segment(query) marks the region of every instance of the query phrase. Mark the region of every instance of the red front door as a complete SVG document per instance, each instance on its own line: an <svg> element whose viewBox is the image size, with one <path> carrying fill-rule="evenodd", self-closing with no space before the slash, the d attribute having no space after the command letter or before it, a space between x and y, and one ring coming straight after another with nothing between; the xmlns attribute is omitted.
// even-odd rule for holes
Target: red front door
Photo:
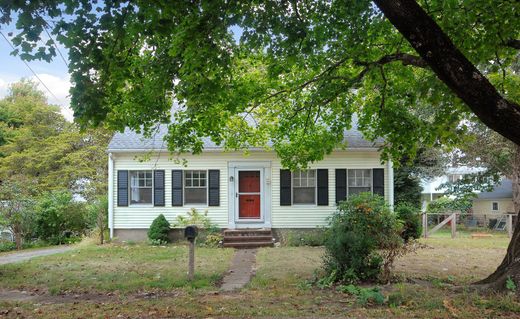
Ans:
<svg viewBox="0 0 520 319"><path fill-rule="evenodd" d="M260 171L256 170L252 171L238 171L238 195L239 217L241 219L261 219L261 190Z"/></svg>

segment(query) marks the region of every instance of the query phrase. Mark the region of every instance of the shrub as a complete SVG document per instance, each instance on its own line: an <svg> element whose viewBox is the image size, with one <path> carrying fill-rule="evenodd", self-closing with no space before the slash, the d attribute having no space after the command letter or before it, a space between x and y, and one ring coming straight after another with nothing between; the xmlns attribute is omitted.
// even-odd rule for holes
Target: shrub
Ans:
<svg viewBox="0 0 520 319"><path fill-rule="evenodd" d="M183 228L189 225L197 225L199 232L196 241L200 246L215 247L219 246L219 242L223 240L223 236L222 235L219 227L211 222L210 218L207 216L208 212L201 213L194 208L192 208L187 214L186 216L179 215L175 224L174 227L179 228Z"/></svg>
<svg viewBox="0 0 520 319"><path fill-rule="evenodd" d="M4 252L14 250L16 249L16 245L14 242L6 240L0 240L0 252Z"/></svg>
<svg viewBox="0 0 520 319"><path fill-rule="evenodd" d="M419 210L411 205L405 204L397 206L396 211L398 219L403 223L403 230L401 236L406 244L410 240L416 239L420 238L422 231L421 219Z"/></svg>
<svg viewBox="0 0 520 319"><path fill-rule="evenodd" d="M36 223L35 232L37 237L47 241L52 244L60 244L73 242L84 233L87 228L87 219L84 205L81 203L74 202L72 194L66 191L55 191L46 194L39 198L36 207Z"/></svg>
<svg viewBox="0 0 520 319"><path fill-rule="evenodd" d="M169 239L168 235L170 228L170 223L168 222L163 214L161 214L155 218L150 227L148 231L148 237L151 243L154 244L160 243L158 244L168 243Z"/></svg>
<svg viewBox="0 0 520 319"><path fill-rule="evenodd" d="M105 240L108 227L108 200L107 196L100 196L93 202L87 207L88 217L88 225L90 229L92 229L99 239L99 243L103 244Z"/></svg>
<svg viewBox="0 0 520 319"><path fill-rule="evenodd" d="M356 286L351 284L345 286L343 285L339 286L337 290L341 292L349 294L357 297L357 303L363 306L370 304L374 304L381 305L385 303L385 298L381 292L378 287L367 288Z"/></svg>
<svg viewBox="0 0 520 319"><path fill-rule="evenodd" d="M386 204L383 197L366 193L351 197L338 205L338 211L331 216L325 236L325 243L326 253L324 258L325 270L331 282L355 283L361 281L367 281L379 279L387 280L389 276L387 273L391 267L385 266L392 263L393 259L388 261L384 259L388 254L381 253L381 251L392 251L401 249L403 241L400 235L402 226L396 216ZM381 274L384 269L385 273Z"/></svg>

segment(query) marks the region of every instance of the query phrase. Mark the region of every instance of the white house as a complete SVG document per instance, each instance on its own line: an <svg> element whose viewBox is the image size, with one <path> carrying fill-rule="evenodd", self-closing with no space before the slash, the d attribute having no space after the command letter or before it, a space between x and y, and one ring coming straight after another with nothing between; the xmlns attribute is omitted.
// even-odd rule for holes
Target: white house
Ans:
<svg viewBox="0 0 520 319"><path fill-rule="evenodd" d="M422 190L421 194L422 206L422 210L425 211L428 203L440 197L444 196L447 189L440 186L448 182L455 182L461 179L468 174L474 174L480 172L484 170L483 168L467 167L463 166L461 167L452 167L448 168L445 175L439 176L429 179L423 179L421 182Z"/></svg>
<svg viewBox="0 0 520 319"><path fill-rule="evenodd" d="M251 148L246 156L243 152L227 152L210 141L205 141L203 154L197 155L188 154L181 156L185 163L175 160L165 148L163 138L167 131L166 126L161 126L151 139L127 129L124 133L115 133L108 147L109 161L109 220L110 236L123 240L145 240L147 230L154 219L161 213L171 222L175 222L177 215L186 214L192 207L202 212L207 211L212 222L224 229L310 229L326 225L327 219L336 209L336 202L345 199L350 194L368 191L383 195L389 203L393 205L393 170L391 162L381 163L378 145L363 139L360 132L354 130L344 133L349 146L344 150L337 150L319 162L311 164L309 170L292 172L283 168L275 153Z"/></svg>

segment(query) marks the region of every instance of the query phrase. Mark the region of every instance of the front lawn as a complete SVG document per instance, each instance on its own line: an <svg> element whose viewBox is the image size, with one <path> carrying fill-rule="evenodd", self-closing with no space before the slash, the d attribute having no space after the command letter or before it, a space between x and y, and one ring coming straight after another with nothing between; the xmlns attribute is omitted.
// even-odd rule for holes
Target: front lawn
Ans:
<svg viewBox="0 0 520 319"><path fill-rule="evenodd" d="M110 244L102 246L89 245L64 254L36 258L29 261L15 264L0 265L0 288L19 289L34 289L45 290L52 294L92 292L114 292L123 294L146 290L169 290L180 287L214 287L229 266L233 251L229 249L218 249L198 248L196 252L196 277L194 281L189 283L186 276L187 268L187 247L171 245L167 246L150 246L145 244L127 245Z"/></svg>
<svg viewBox="0 0 520 319"><path fill-rule="evenodd" d="M62 291L107 292L114 289L127 295L104 295L103 299L80 301L82 297L70 300L52 299L37 302L25 301L0 301L0 309L7 309L5 317L35 316L45 318L107 317L111 318L202 317L337 317L364 318L516 318L520 310L520 301L512 295L483 295L452 287L481 278L493 271L502 259L508 240L504 235L481 239L461 238L454 240L440 236L420 241L427 246L397 261L396 272L400 281L379 287L385 298L385 305L364 304L357 297L337 291L335 287L320 288L311 283L321 264L324 248L302 247L263 248L257 252L256 274L248 286L236 293L220 293L215 290L216 281L226 272L233 251L226 249L197 249L198 284L192 284L209 288L193 289L186 282L186 246L153 247L142 245L129 246L111 245L103 247L88 247L63 255L50 256L18 265L0 266L2 278L1 287L40 287ZM143 294L144 290L157 292L151 295Z"/></svg>

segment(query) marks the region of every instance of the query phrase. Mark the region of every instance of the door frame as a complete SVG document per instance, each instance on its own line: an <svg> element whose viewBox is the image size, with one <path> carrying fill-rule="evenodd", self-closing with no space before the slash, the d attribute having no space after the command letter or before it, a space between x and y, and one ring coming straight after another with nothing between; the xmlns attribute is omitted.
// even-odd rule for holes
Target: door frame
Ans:
<svg viewBox="0 0 520 319"><path fill-rule="evenodd" d="M228 220L229 228L233 229L238 228L271 228L271 161L237 161L235 162L228 162ZM238 199L236 196L238 189L238 171L249 171L254 170L260 171L260 182L261 198L260 219L239 219L238 203Z"/></svg>

